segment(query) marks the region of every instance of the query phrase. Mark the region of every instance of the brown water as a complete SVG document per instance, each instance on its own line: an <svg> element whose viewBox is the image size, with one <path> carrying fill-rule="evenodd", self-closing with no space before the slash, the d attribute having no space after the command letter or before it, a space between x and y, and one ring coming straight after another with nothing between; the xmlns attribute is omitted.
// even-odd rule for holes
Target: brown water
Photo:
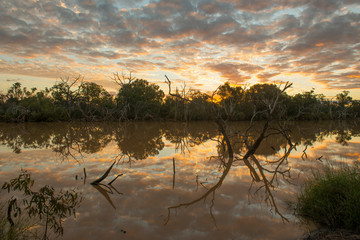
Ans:
<svg viewBox="0 0 360 240"><path fill-rule="evenodd" d="M320 169L325 164L347 163L352 164L360 160L360 125L356 122L313 122L293 123L290 127L292 141L297 144L285 161L277 162L289 148L286 144L286 140L276 135L270 136L258 149L255 156L267 180L274 179L273 187L269 187L261 176L261 181L256 182L247 165L241 160L235 160L231 166L221 163L223 149L219 145L219 133L215 124L209 122L181 123L150 122L138 123L58 123L0 124L0 183L18 176L21 168L28 170L38 186L51 185L57 190L74 188L85 197L78 209L76 218L70 217L64 223L64 232L63 239L244 239L296 239L304 233L304 227L297 223L286 203L294 199L299 190L299 185L315 169ZM102 185L95 187L89 183L101 176L115 160L116 164ZM249 124L245 122L229 124L229 133L244 132ZM239 159L244 153L243 145L233 139L234 152ZM0 198L2 202L6 201L9 195L2 191ZM110 186L106 185L118 174L123 174ZM259 174L259 167L251 163ZM257 131L252 131L252 135L256 136ZM83 178L85 168L87 177Z"/></svg>

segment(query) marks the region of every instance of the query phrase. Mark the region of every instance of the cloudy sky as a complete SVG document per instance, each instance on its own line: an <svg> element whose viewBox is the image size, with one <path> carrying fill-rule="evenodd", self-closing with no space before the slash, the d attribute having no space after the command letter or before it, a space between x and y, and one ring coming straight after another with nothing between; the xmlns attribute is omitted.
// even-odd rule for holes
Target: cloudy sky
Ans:
<svg viewBox="0 0 360 240"><path fill-rule="evenodd" d="M130 71L137 77L146 79L164 87L165 74L179 86L183 85L204 91L211 91L224 82L249 85L256 83L289 81L294 83L293 93L315 89L317 93L322 93L330 97L344 90L349 90L352 97L360 99L360 4L359 0L171 0L0 0L0 90L4 91L16 81L22 82L24 86L34 86L40 88L51 86L62 77L82 75L86 81L94 81L112 91L117 87L111 79L114 72L126 73Z"/></svg>

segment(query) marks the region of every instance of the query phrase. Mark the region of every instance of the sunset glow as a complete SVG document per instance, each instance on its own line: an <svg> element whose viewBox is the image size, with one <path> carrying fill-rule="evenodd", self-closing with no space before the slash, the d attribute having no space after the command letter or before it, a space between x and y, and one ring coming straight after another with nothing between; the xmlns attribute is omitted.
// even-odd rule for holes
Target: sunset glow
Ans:
<svg viewBox="0 0 360 240"><path fill-rule="evenodd" d="M146 79L161 86L166 91L164 74L179 86L183 85L203 91L212 91L228 80L232 84L246 85L258 83L290 81L294 83L291 94L308 91L315 87L316 92L331 97L344 90L349 90L353 99L360 99L360 41L360 5L358 0L291 0L287 1L207 0L138 0L134 1L122 0L78 0L74 1L60 0L5 0L0 2L0 89L2 93L15 82L21 82L23 86L40 88L50 87L62 77L83 75L85 80L95 82L103 86L111 92L115 92L118 86L111 79L113 72L132 72L136 77Z"/></svg>

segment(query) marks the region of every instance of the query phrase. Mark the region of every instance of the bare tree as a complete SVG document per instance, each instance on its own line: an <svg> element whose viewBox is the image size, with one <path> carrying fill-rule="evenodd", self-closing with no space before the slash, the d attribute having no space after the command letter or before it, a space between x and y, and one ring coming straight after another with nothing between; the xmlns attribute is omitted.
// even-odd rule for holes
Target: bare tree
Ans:
<svg viewBox="0 0 360 240"><path fill-rule="evenodd" d="M212 209L214 204L215 192L222 184L226 177L234 161L241 161L248 167L254 182L262 182L262 186L257 190L264 189L266 196L265 200L284 221L287 221L286 217L282 214L277 206L274 196L272 192L279 175L285 178L290 176L289 169L283 170L280 166L287 161L290 153L296 146L292 142L288 130L278 121L280 116L274 117L276 110L280 110L280 112L286 112L281 110L280 97L286 90L292 86L288 81L284 86L277 91L276 94L268 98L263 98L259 100L263 106L262 110L258 111L255 109L249 126L244 133L236 133L243 139L242 143L245 150L245 154L234 154L232 139L234 137L229 134L227 123L221 116L221 106L213 105L213 114L214 118L222 137L221 141L226 152L226 160L223 155L219 154L220 163L223 167L223 172L217 182L202 195L196 199L186 203L182 203L168 208L168 215L165 224L170 220L171 210L191 205L205 199L212 194L212 203L210 209L210 213L213 218ZM287 140L287 145L283 154L279 159L271 162L272 169L263 167L256 157L256 151L264 140L270 136L275 134L283 137ZM265 115L265 120L263 124L261 132L255 137L250 136L250 131L253 127L255 117L259 114ZM171 82L167 76L165 76L169 89L169 95L182 99L184 101L191 102L191 99L185 98L177 93L175 94L171 92ZM210 97L213 98L216 93L216 89Z"/></svg>
<svg viewBox="0 0 360 240"><path fill-rule="evenodd" d="M71 119L71 115L75 108L79 108L77 104L80 94L80 89L83 83L83 77L79 75L73 79L71 79L68 77L64 78L60 78L60 83L59 83L55 85L51 88L52 92L52 95L55 101L56 102L62 105L65 109L69 120Z"/></svg>

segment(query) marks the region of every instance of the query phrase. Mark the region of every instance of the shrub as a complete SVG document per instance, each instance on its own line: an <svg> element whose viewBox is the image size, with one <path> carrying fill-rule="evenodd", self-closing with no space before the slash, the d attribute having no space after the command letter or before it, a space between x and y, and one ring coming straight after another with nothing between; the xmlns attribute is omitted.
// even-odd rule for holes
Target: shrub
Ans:
<svg viewBox="0 0 360 240"><path fill-rule="evenodd" d="M311 222L321 227L326 227L330 229L346 229L358 232L360 232L360 171L359 167L342 167L337 169L335 168L329 167L323 172L315 173L312 179L306 182L300 195L297 200L295 213L300 219Z"/></svg>
<svg viewBox="0 0 360 240"><path fill-rule="evenodd" d="M19 229L25 234L27 229L15 224L13 218L19 219L18 218L23 212L27 212L28 218L39 219L45 226L44 235L43 239L48 239L48 229L52 229L56 235L63 235L63 228L62 223L66 217L73 215L75 216L75 210L79 205L82 200L81 194L79 194L74 190L69 190L57 192L53 187L46 185L40 188L39 191L33 191L34 180L33 180L28 172L24 170L22 170L19 176L3 184L2 189L6 190L9 192L19 191L23 193L23 198L20 202L14 195L8 201L7 219L10 225L7 235L12 237L8 237L13 240L12 236L16 236ZM1 218L0 222L3 227L3 218Z"/></svg>

